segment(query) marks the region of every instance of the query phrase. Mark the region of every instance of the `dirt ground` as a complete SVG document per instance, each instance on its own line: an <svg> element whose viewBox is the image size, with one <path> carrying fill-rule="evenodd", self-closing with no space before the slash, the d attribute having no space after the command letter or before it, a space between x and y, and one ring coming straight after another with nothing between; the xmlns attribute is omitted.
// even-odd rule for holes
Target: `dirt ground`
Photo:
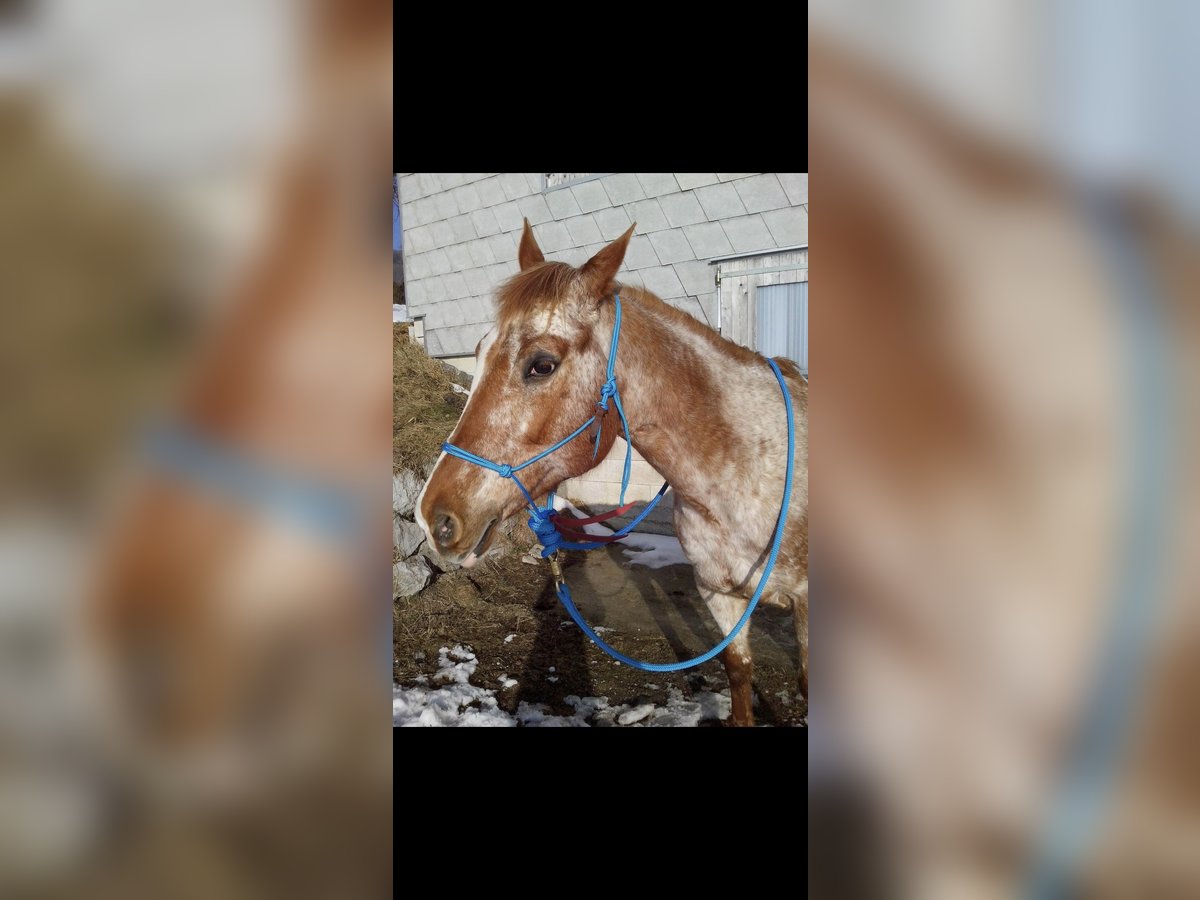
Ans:
<svg viewBox="0 0 1200 900"><path fill-rule="evenodd" d="M461 644L473 650L480 662L471 683L495 690L499 707L512 714L521 702L547 704L551 713L570 716L574 710L563 701L568 695L608 697L611 704L666 703L668 686L676 687L687 697L700 690L721 691L729 686L719 659L676 673L649 673L617 663L587 638L557 602L547 564L531 565L514 554L484 561L472 569L443 574L423 593L394 603L394 682L411 686L416 676L435 673L439 648ZM722 635L698 595L690 566L678 565L655 569L628 565L620 549L614 546L589 553L568 554L564 571L577 606L592 627L603 627L602 637L625 654L651 662L670 662L695 656L717 643ZM797 654L791 612L760 606L750 621L757 725L803 726L806 709L797 692ZM501 675L518 680L515 687L500 689Z"/></svg>

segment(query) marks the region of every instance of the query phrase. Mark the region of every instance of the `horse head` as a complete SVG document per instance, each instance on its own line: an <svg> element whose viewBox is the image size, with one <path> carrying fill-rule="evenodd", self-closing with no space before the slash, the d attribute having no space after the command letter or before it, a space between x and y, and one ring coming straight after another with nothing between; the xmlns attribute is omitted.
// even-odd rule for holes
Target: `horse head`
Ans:
<svg viewBox="0 0 1200 900"><path fill-rule="evenodd" d="M519 472L521 480L533 498L546 494L566 479L586 472L608 453L619 430L618 417L596 407L606 380L615 275L623 260L634 226L578 268L563 262L546 262L527 219L517 255L520 271L501 286L497 294L498 322L476 346L477 369L471 394L449 442L480 457L514 468L555 444L597 413L599 426ZM512 479L443 453L418 499L417 517L430 543L446 558L470 567L488 550L496 525L519 511L528 502Z"/></svg>

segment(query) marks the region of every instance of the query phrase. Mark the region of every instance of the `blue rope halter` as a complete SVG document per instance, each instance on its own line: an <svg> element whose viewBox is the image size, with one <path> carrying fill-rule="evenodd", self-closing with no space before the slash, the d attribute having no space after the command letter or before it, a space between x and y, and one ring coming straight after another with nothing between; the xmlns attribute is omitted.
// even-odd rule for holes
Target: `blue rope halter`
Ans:
<svg viewBox="0 0 1200 900"><path fill-rule="evenodd" d="M774 360L768 359L783 392L788 426L788 454L783 498L768 558L756 590L744 613L729 634L718 644L707 652L689 660L666 664L647 663L632 659L613 648L597 635L582 617L572 599L557 557L559 549L590 550L605 546L613 539L626 536L643 521L665 494L670 484L664 483L653 499L635 519L602 542L576 542L563 540L554 522L553 491L549 496L546 507L540 508L516 473L563 447L597 422L597 414L593 415L571 434L519 465L502 464L486 459L447 442L442 445L447 454L490 470L503 477L512 479L527 499L530 512L529 526L543 545L541 556L550 560L558 598L570 616L594 643L618 661L645 671L661 672L676 671L696 666L714 657L731 643L749 620L766 586L775 564L785 527L792 486L794 455L794 424L791 400L783 375ZM613 400L624 431L626 449L619 503L623 506L631 469L632 446L627 422L615 376L615 369L622 315L621 299L615 294L615 319L604 383L596 407L607 413L609 399ZM592 460L598 454L599 436L598 430Z"/></svg>
<svg viewBox="0 0 1200 900"><path fill-rule="evenodd" d="M142 443L144 458L153 468L188 480L241 505L251 506L276 518L290 521L330 540L343 540L355 546L363 535L363 497L331 482L288 474L276 466L238 453L182 423L156 423L146 430Z"/></svg>

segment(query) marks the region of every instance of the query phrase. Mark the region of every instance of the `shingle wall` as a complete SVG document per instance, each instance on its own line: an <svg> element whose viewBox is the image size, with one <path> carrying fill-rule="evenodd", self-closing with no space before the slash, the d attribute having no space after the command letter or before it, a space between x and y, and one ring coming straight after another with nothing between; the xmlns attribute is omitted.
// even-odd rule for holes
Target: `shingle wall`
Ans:
<svg viewBox="0 0 1200 900"><path fill-rule="evenodd" d="M618 173L543 191L543 174L456 174L400 173L399 187L404 235L406 296L412 316L426 315L427 350L434 356L470 355L494 318L490 295L498 283L516 272L516 253L523 217L528 217L546 257L579 265L636 221L637 227L618 279L648 289L703 321L715 322L715 287L709 259L722 255L770 250L808 242L808 174Z"/></svg>

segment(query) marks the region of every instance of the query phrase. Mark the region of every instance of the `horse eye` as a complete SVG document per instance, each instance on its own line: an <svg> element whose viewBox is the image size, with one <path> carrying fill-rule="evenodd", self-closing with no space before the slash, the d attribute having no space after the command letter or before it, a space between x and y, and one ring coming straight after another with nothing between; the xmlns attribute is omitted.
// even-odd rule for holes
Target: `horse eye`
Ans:
<svg viewBox="0 0 1200 900"><path fill-rule="evenodd" d="M533 362L527 373L527 377L545 377L553 373L557 367L557 363L553 359L545 358L539 358Z"/></svg>

